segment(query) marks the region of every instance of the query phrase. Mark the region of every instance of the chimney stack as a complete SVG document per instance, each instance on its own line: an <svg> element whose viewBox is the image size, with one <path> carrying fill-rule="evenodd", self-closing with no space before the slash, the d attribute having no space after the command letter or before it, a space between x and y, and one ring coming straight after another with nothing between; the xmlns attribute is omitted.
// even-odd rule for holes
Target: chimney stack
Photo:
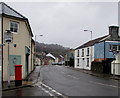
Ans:
<svg viewBox="0 0 120 98"><path fill-rule="evenodd" d="M109 26L109 35L111 35L111 39L116 40L119 38L119 27L117 26Z"/></svg>

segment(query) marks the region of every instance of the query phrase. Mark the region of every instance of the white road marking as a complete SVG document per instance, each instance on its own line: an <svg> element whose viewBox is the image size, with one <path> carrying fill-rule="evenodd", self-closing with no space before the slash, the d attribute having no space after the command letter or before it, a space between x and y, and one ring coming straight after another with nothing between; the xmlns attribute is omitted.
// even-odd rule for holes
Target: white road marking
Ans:
<svg viewBox="0 0 120 98"><path fill-rule="evenodd" d="M51 93L50 92L50 91L58 95L58 96L62 96L64 98L69 98L67 97L53 89L53 88L50 87L41 82L36 83L34 86L38 86L39 87L44 91L51 96L55 96ZM51 91L46 90L49 89ZM45 89L46 87L48 89ZM43 88L44 86L45 88ZM43 87L42 88L42 86L43 86Z"/></svg>
<svg viewBox="0 0 120 98"><path fill-rule="evenodd" d="M120 88L120 87L113 85L105 84L97 82L91 81L90 81L91 83L100 84L98 85L108 86L116 88Z"/></svg>
<svg viewBox="0 0 120 98"><path fill-rule="evenodd" d="M39 87L46 93L50 95L50 96L54 96L54 95L45 89L40 86L37 87Z"/></svg>

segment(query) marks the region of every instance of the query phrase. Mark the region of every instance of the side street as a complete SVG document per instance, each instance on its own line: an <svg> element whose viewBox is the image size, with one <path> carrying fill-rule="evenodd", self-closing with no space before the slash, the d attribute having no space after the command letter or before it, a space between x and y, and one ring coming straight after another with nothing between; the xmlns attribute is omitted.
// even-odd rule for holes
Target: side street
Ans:
<svg viewBox="0 0 120 98"><path fill-rule="evenodd" d="M56 44L44 44L41 40L44 35L40 34L39 35L33 30L32 25L27 17L23 15L14 9L6 3L0 1L0 82L0 89L3 98L7 96L42 96L46 97L47 96L51 96L57 98L57 97L68 98L72 96L84 96L88 97L91 96L103 98L108 97L113 98L117 98L120 94L119 90L120 88L120 31L118 25L109 25L106 31L104 36L94 38L93 35L94 35L92 30L88 29L83 30L83 32L87 32L88 36L89 34L91 39L75 48L69 48ZM40 29L43 27L41 25Z"/></svg>

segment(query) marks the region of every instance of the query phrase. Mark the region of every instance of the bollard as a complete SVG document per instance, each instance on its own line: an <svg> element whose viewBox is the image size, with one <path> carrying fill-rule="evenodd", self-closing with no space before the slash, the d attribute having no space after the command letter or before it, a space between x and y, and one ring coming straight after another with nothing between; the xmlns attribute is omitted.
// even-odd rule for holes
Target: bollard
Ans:
<svg viewBox="0 0 120 98"><path fill-rule="evenodd" d="M21 86L22 84L22 65L15 65L15 86Z"/></svg>

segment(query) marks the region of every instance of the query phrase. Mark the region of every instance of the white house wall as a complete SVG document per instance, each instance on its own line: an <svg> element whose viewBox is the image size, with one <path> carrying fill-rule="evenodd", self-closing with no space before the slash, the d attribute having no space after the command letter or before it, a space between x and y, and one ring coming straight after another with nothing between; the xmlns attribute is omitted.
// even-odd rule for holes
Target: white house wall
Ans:
<svg viewBox="0 0 120 98"><path fill-rule="evenodd" d="M76 68L84 69L91 70L91 46L89 47L84 48L75 50L75 63L74 61L75 65L75 69ZM94 60L94 46L92 46L92 61ZM89 58L89 68L87 65L87 58ZM89 48L89 56L87 56L87 48ZM82 49L84 49L84 55L82 58ZM79 58L77 55L78 51L79 50ZM79 66L78 63L78 58L79 60Z"/></svg>

